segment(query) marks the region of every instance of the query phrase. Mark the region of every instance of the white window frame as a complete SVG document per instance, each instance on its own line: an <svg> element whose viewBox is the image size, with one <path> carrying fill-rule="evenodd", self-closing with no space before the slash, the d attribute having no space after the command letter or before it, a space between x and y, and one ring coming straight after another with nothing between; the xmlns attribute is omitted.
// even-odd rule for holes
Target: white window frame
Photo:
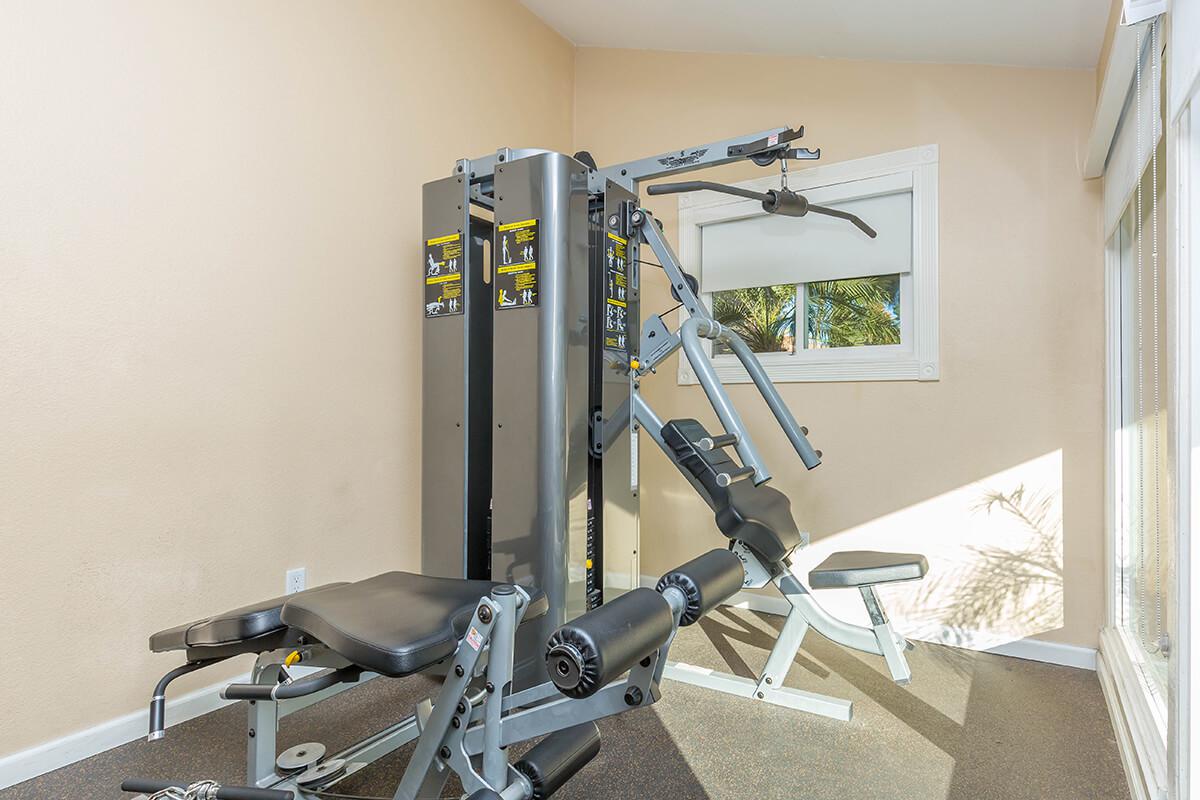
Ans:
<svg viewBox="0 0 1200 800"><path fill-rule="evenodd" d="M773 382L913 380L932 381L940 379L938 292L938 145L926 145L859 159L823 165L791 173L789 187L808 196L814 202L830 204L903 191L912 191L913 248L911 273L901 275L901 344L806 350L798 347L794 353L759 353L759 359ZM703 289L702 228L706 225L765 215L759 203L712 192L682 194L679 201L680 263L695 266ZM703 342L722 383L749 382L750 378L733 355L711 356L711 341ZM774 175L742 182L735 185L759 192L779 187L779 176ZM678 383L693 384L698 382L688 360L679 358ZM797 315L797 334L800 339L804 320ZM711 308L711 294L705 292L700 298ZM804 224L800 221L781 220L780 224ZM781 274L780 284L794 282Z"/></svg>

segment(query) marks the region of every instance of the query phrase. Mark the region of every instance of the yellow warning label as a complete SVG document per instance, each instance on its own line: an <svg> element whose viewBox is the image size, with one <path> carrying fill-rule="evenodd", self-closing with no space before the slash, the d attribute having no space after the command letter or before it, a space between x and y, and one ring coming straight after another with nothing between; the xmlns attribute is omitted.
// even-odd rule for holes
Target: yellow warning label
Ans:
<svg viewBox="0 0 1200 800"><path fill-rule="evenodd" d="M496 270L498 274L502 274L523 271L531 267L536 266L535 262L522 262L524 263L514 264L498 268Z"/></svg>
<svg viewBox="0 0 1200 800"><path fill-rule="evenodd" d="M502 232L535 225L538 222L535 218L521 221L509 223L498 226L498 231Z"/></svg>
<svg viewBox="0 0 1200 800"><path fill-rule="evenodd" d="M426 246L431 246L443 244L457 240L459 238L459 234L454 234L430 239L426 241Z"/></svg>

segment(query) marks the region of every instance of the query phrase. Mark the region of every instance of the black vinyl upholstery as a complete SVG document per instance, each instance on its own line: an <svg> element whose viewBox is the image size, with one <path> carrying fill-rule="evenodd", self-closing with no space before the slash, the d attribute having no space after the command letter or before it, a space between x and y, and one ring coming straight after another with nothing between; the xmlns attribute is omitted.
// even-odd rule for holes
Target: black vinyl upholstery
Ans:
<svg viewBox="0 0 1200 800"><path fill-rule="evenodd" d="M631 590L555 630L547 641L547 659L550 676L563 694L576 699L591 696L662 645L672 635L674 622L670 604L657 591L643 587ZM570 667L561 671L556 668L562 662Z"/></svg>
<svg viewBox="0 0 1200 800"><path fill-rule="evenodd" d="M285 628L281 618L281 611L286 601L303 596L322 592L346 584L334 583L315 587L293 595L287 595L266 600L155 633L149 638L151 652L164 652L192 648L219 647L254 640Z"/></svg>
<svg viewBox="0 0 1200 800"><path fill-rule="evenodd" d="M724 488L716 483L717 474L736 468L737 464L721 450L704 451L694 444L711 434L695 419L670 420L662 429L662 437L675 454L676 463L714 510L718 527L728 538L742 542L769 564L779 563L803 542L792 514L787 496L765 485L756 485L749 479L735 482Z"/></svg>
<svg viewBox="0 0 1200 800"><path fill-rule="evenodd" d="M809 573L809 583L812 589L831 588L848 588L922 579L928 570L928 564L924 555L869 551L845 551L832 554Z"/></svg>
<svg viewBox="0 0 1200 800"><path fill-rule="evenodd" d="M456 650L458 641L466 632L478 601L498 584L492 582L432 577L403 572L389 572L312 595L297 594L288 599L280 615L284 623L303 632L364 669L393 677L415 673L445 658ZM548 613L548 603L543 593L529 589L532 601L523 619L528 620Z"/></svg>
<svg viewBox="0 0 1200 800"><path fill-rule="evenodd" d="M741 560L728 550L714 550L684 564L661 577L655 589L661 593L671 587L679 589L683 594L687 602L680 619L680 626L688 626L694 623L742 589L745 576L745 571Z"/></svg>

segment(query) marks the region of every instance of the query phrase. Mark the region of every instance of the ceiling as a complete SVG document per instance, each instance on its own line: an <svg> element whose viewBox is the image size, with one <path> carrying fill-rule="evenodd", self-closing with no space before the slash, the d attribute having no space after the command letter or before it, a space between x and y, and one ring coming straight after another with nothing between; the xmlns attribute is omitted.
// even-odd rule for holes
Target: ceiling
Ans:
<svg viewBox="0 0 1200 800"><path fill-rule="evenodd" d="M1085 68L1095 67L1111 7L1108 0L752 0L521 0L527 7L576 45L657 50L781 54L873 60Z"/></svg>

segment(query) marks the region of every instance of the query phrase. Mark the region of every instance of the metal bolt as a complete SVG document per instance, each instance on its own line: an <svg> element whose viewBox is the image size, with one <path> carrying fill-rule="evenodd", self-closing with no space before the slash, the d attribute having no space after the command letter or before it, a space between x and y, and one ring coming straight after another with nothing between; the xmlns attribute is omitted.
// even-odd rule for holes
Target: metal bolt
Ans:
<svg viewBox="0 0 1200 800"><path fill-rule="evenodd" d="M640 688L635 686L627 689L624 695L624 699L627 705L632 706L636 706L641 704L643 700L643 694Z"/></svg>
<svg viewBox="0 0 1200 800"><path fill-rule="evenodd" d="M255 729L251 728L250 730L249 728L248 734L249 738L255 738L256 733Z"/></svg>
<svg viewBox="0 0 1200 800"><path fill-rule="evenodd" d="M461 719L456 716L452 718L451 724L453 728L457 729L461 727Z"/></svg>
<svg viewBox="0 0 1200 800"><path fill-rule="evenodd" d="M765 696L763 692L757 692L756 695L758 699L764 699Z"/></svg>
<svg viewBox="0 0 1200 800"><path fill-rule="evenodd" d="M458 677L462 677L464 674L464 668L460 665L456 665L454 669L455 675Z"/></svg>
<svg viewBox="0 0 1200 800"><path fill-rule="evenodd" d="M457 714L465 714L467 710L467 704L462 700L460 700L457 705Z"/></svg>
<svg viewBox="0 0 1200 800"><path fill-rule="evenodd" d="M619 218L617 214L613 214L609 216L608 221L609 227L617 230L619 223Z"/></svg>
<svg viewBox="0 0 1200 800"><path fill-rule="evenodd" d="M502 154L498 156L498 160L501 162L504 162L505 160L505 156Z"/></svg>
<svg viewBox="0 0 1200 800"><path fill-rule="evenodd" d="M639 662L642 668L648 668L651 663L651 658L648 656Z"/></svg>
<svg viewBox="0 0 1200 800"><path fill-rule="evenodd" d="M493 613L490 607L486 605L481 605L478 610L478 619L484 624L488 624L492 621Z"/></svg>
<svg viewBox="0 0 1200 800"><path fill-rule="evenodd" d="M485 685L485 689L489 694L494 693L495 687L493 683L489 681Z"/></svg>
<svg viewBox="0 0 1200 800"><path fill-rule="evenodd" d="M444 760L450 759L451 752L448 746L442 746L439 751L439 756Z"/></svg>
<svg viewBox="0 0 1200 800"><path fill-rule="evenodd" d="M769 677L767 677L764 681L768 684L772 684L773 682L773 678Z"/></svg>

